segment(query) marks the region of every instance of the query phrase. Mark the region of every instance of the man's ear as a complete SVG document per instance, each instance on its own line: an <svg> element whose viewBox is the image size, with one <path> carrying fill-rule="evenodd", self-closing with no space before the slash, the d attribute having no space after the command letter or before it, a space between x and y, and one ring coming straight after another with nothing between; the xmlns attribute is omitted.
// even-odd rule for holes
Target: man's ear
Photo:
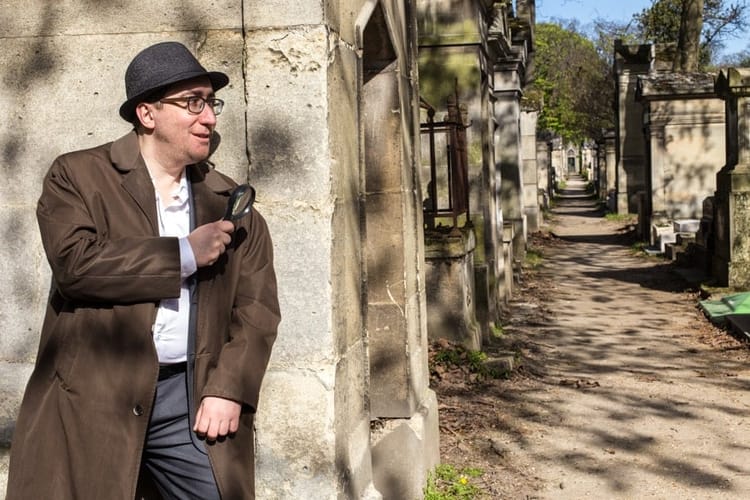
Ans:
<svg viewBox="0 0 750 500"><path fill-rule="evenodd" d="M151 104L141 102L136 106L135 111L137 117L143 127L148 130L153 130L155 126L154 121L154 116L152 106Z"/></svg>

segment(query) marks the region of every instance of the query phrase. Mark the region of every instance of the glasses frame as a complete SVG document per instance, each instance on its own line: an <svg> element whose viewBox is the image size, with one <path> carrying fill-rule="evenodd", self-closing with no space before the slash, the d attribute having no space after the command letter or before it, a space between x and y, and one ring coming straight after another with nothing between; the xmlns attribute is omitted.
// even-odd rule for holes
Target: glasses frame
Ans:
<svg viewBox="0 0 750 500"><path fill-rule="evenodd" d="M216 116L220 115L223 110L224 100L214 97L205 98L200 96L182 96L184 97L166 98L159 99L159 102L169 104L173 104L187 110L188 113L197 115L203 112L207 104ZM191 109L191 105L194 109L197 105L199 110Z"/></svg>

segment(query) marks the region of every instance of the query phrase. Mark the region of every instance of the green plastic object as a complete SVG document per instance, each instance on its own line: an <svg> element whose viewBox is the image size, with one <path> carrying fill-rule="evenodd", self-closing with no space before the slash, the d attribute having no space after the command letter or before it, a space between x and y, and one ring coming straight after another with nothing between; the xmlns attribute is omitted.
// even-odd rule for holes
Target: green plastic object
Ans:
<svg viewBox="0 0 750 500"><path fill-rule="evenodd" d="M710 318L712 322L721 323L725 320L724 316L731 315L750 314L750 292L743 292L735 294L728 295L718 300L708 300L700 301L699 304L706 315Z"/></svg>

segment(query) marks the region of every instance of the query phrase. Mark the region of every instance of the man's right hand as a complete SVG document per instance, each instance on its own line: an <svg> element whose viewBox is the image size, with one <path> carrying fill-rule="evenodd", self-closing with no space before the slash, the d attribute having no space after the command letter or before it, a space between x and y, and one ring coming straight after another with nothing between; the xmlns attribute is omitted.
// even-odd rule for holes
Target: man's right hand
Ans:
<svg viewBox="0 0 750 500"><path fill-rule="evenodd" d="M231 234L234 230L234 224L230 221L221 220L216 222L210 223L200 226L190 233L187 238L191 246L197 266L202 267L213 264L225 250L227 245L231 242Z"/></svg>

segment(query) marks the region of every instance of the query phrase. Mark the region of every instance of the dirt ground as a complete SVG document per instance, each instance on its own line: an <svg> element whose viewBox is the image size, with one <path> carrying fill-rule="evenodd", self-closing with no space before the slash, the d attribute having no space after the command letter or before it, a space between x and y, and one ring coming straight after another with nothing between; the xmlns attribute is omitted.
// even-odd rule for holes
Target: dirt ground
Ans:
<svg viewBox="0 0 750 500"><path fill-rule="evenodd" d="M748 344L711 325L699 311L697 287L683 280L670 263L661 258L647 257L633 250L631 232L626 223L606 220L590 201L573 197L560 201L540 233L532 235L530 248L543 254L540 267L526 269L507 308L500 337L482 349L489 355L510 350L518 353L521 366L505 378L482 377L461 368L435 364L434 355L447 346L432 345L431 382L438 395L440 414L441 460L458 468L471 467L483 469L483 476L473 480L491 499L750 499L750 350Z"/></svg>

